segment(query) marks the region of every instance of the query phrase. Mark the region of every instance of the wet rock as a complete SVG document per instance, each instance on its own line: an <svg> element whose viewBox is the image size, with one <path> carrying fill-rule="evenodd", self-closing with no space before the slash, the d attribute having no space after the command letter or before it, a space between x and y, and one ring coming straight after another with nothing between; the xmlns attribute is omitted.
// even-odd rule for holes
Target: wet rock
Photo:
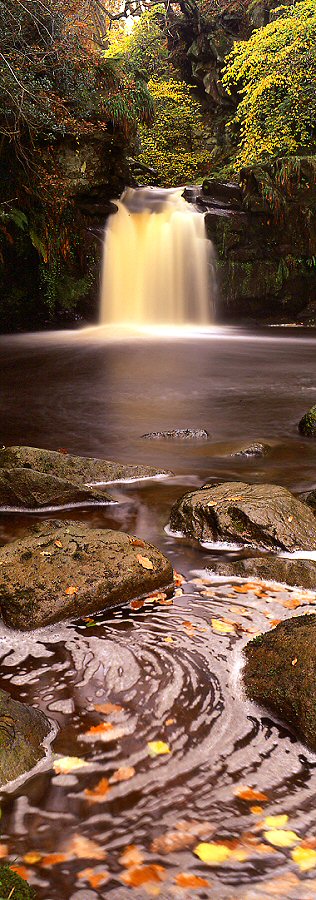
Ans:
<svg viewBox="0 0 316 900"><path fill-rule="evenodd" d="M173 588L171 564L156 547L120 532L93 529L74 523L51 523L45 524L42 532L34 532L22 540L18 540L0 549L0 610L6 624L17 629L29 630L72 617L76 618L109 608L121 606L158 589L171 593Z"/></svg>
<svg viewBox="0 0 316 900"><path fill-rule="evenodd" d="M231 455L237 457L262 457L267 456L271 449L270 445L257 442L253 442L252 444L243 446L238 450Z"/></svg>
<svg viewBox="0 0 316 900"><path fill-rule="evenodd" d="M243 675L246 691L249 698L263 705L273 712L295 731L310 748L316 751L316 682L315 678L316 662L316 614L293 617L281 623L271 631L250 642L245 649L246 664Z"/></svg>
<svg viewBox="0 0 316 900"><path fill-rule="evenodd" d="M226 541L250 545L263 549L278 549L287 551L316 549L316 524L314 516L307 506L299 501L285 488L271 484L255 485L239 482L227 482L216 485L211 485L184 495L172 508L170 520L171 529L199 541Z"/></svg>
<svg viewBox="0 0 316 900"><path fill-rule="evenodd" d="M51 730L51 724L43 713L12 699L9 694L0 689L0 787L31 770L40 759L44 757L45 753L42 743Z"/></svg>
<svg viewBox="0 0 316 900"><path fill-rule="evenodd" d="M189 429L179 429L168 431L153 432L142 435L143 439L158 440L203 440L207 439L209 435L207 431L203 429Z"/></svg>
<svg viewBox="0 0 316 900"><path fill-rule="evenodd" d="M17 900L36 900L36 896L34 891L28 883L7 865L0 865L0 893L2 898L11 898Z"/></svg>
<svg viewBox="0 0 316 900"><path fill-rule="evenodd" d="M300 500L308 505L312 511L315 516L316 514L316 490L312 490L306 492L300 493L299 498Z"/></svg>
<svg viewBox="0 0 316 900"><path fill-rule="evenodd" d="M293 586L297 586L311 590L316 590L316 561L312 560L290 559L286 559L268 555L260 557L248 558L222 562L215 560L207 570L215 574L230 577L256 578L266 581L274 581Z"/></svg>
<svg viewBox="0 0 316 900"><path fill-rule="evenodd" d="M131 465L127 465L102 459L74 456L64 452L54 451L38 448L19 446L13 446L0 449L0 468L32 468L39 472L68 480L73 484L83 485L109 483L121 480L133 480L149 477L153 477L159 474L170 474L154 467Z"/></svg>
<svg viewBox="0 0 316 900"><path fill-rule="evenodd" d="M316 405L311 407L309 411L304 414L300 421L298 425L299 432L303 435L309 437L316 437Z"/></svg>
<svg viewBox="0 0 316 900"><path fill-rule="evenodd" d="M33 510L50 507L55 508L67 506L82 506L94 504L104 504L114 502L105 492L97 491L88 488L80 487L54 475L44 474L35 470L26 468L0 469L0 508L16 510L28 509Z"/></svg>

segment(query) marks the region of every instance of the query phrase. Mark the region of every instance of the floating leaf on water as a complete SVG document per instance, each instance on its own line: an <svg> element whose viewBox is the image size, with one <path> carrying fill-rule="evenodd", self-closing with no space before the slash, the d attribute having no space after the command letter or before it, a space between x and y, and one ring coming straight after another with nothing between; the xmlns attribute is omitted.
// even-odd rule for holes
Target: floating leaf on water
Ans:
<svg viewBox="0 0 316 900"><path fill-rule="evenodd" d="M102 802L110 790L109 782L107 778L102 778L97 784L94 788L90 789L89 788L85 789L84 794L88 798L90 802L98 803Z"/></svg>
<svg viewBox="0 0 316 900"><path fill-rule="evenodd" d="M53 852L42 857L41 862L41 866L45 868L50 868L51 866L58 865L64 863L68 858L68 854L64 853Z"/></svg>
<svg viewBox="0 0 316 900"><path fill-rule="evenodd" d="M111 713L118 713L124 711L123 707L119 705L111 703L107 702L109 703L94 704L94 709L98 712L107 715Z"/></svg>
<svg viewBox="0 0 316 900"><path fill-rule="evenodd" d="M223 634L228 634L235 633L236 629L235 624L222 621L224 620L212 618L211 621L212 627L214 631Z"/></svg>
<svg viewBox="0 0 316 900"><path fill-rule="evenodd" d="M140 565L144 568L148 570L153 570L154 566L150 559L147 557L137 554L137 559Z"/></svg>
<svg viewBox="0 0 316 900"><path fill-rule="evenodd" d="M302 871L307 871L311 869L316 867L316 850L303 846L299 846L291 851L291 855L293 860L299 867Z"/></svg>
<svg viewBox="0 0 316 900"><path fill-rule="evenodd" d="M127 781L134 777L135 773L135 767L122 767L115 771L109 780L109 784L113 784L122 782Z"/></svg>
<svg viewBox="0 0 316 900"><path fill-rule="evenodd" d="M234 794L238 798L246 801L250 801L267 802L269 798L266 794L247 786L240 786L235 789Z"/></svg>
<svg viewBox="0 0 316 900"><path fill-rule="evenodd" d="M255 805L250 807L250 812L255 815L261 815L263 812L263 807L258 805L258 806Z"/></svg>
<svg viewBox="0 0 316 900"><path fill-rule="evenodd" d="M209 887L210 885L209 881L204 878L188 873L179 873L176 877L175 882L177 886L187 889L191 888L193 889L203 887Z"/></svg>
<svg viewBox="0 0 316 900"><path fill-rule="evenodd" d="M99 725L93 726L86 732L81 736L81 740L89 743L97 741L108 742L112 741L117 740L126 734L123 728L115 726L110 723L102 723Z"/></svg>
<svg viewBox="0 0 316 900"><path fill-rule="evenodd" d="M27 865L31 865L31 866L35 865L42 860L42 855L40 852L36 851L30 851L24 855L23 860Z"/></svg>
<svg viewBox="0 0 316 900"><path fill-rule="evenodd" d="M218 843L209 843L203 842L194 847L194 852L202 861L208 865L215 866L221 865L228 860L232 853L231 849L224 844Z"/></svg>
<svg viewBox="0 0 316 900"><path fill-rule="evenodd" d="M142 864L144 857L142 852L136 845L132 844L127 846L119 860L120 864L127 868L138 866Z"/></svg>
<svg viewBox="0 0 316 900"><path fill-rule="evenodd" d="M0 844L0 859L6 858L7 857L9 852L9 848L7 844Z"/></svg>
<svg viewBox="0 0 316 900"><path fill-rule="evenodd" d="M167 719L165 723L167 725L165 726L170 726L174 724L175 724L176 720L174 718L171 718Z"/></svg>
<svg viewBox="0 0 316 900"><path fill-rule="evenodd" d="M137 866L128 869L121 877L122 881L129 886L135 887L139 887L146 884L151 883L157 884L162 882L166 876L165 870L162 866L154 864L149 865Z"/></svg>
<svg viewBox="0 0 316 900"><path fill-rule="evenodd" d="M67 845L66 850L69 859L70 858L104 860L108 854L98 843L79 834L75 834Z"/></svg>
<svg viewBox="0 0 316 900"><path fill-rule="evenodd" d="M170 636L168 636L163 638L163 641L169 643L173 643L174 641L172 637Z"/></svg>
<svg viewBox="0 0 316 900"><path fill-rule="evenodd" d="M263 826L269 828L282 829L287 823L289 818L287 814L282 814L278 815L274 815L268 816L264 819Z"/></svg>
<svg viewBox="0 0 316 900"><path fill-rule="evenodd" d="M90 764L83 759L76 757L66 756L54 760L53 765L56 774L67 774L79 769L86 767Z"/></svg>
<svg viewBox="0 0 316 900"><path fill-rule="evenodd" d="M297 843L301 840L299 836L293 831L289 830L275 829L264 832L264 836L266 840L274 846L282 848L292 847L296 843Z"/></svg>
<svg viewBox="0 0 316 900"><path fill-rule="evenodd" d="M182 849L190 848L196 841L197 837L209 837L214 830L214 826L208 821L204 822L188 821L184 820L176 823L173 829L155 838L150 846L151 852L167 854Z"/></svg>
<svg viewBox="0 0 316 900"><path fill-rule="evenodd" d="M69 586L65 591L66 594L70 596L77 594L79 590L79 587L77 586Z"/></svg>
<svg viewBox="0 0 316 900"><path fill-rule="evenodd" d="M82 879L88 882L92 888L97 888L102 885L106 883L110 878L110 874L108 871L104 870L100 872L95 872L94 868L87 868L78 873L78 879Z"/></svg>
<svg viewBox="0 0 316 900"><path fill-rule="evenodd" d="M151 741L147 743L148 748L151 756L170 754L171 752L169 745L163 741L158 740L156 741Z"/></svg>

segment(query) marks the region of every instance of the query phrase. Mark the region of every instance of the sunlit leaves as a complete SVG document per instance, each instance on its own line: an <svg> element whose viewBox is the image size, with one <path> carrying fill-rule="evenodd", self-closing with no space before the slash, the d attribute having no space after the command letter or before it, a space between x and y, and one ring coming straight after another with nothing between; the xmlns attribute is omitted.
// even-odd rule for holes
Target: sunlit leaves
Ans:
<svg viewBox="0 0 316 900"><path fill-rule="evenodd" d="M171 752L169 745L165 742L161 740L157 740L155 741L149 741L147 745L148 746L149 754L154 757L159 755L163 755L170 754Z"/></svg>
<svg viewBox="0 0 316 900"><path fill-rule="evenodd" d="M196 846L194 852L199 858L203 862L211 866L219 866L228 860L231 855L231 851L225 844L217 843L212 843L202 842Z"/></svg>
<svg viewBox="0 0 316 900"><path fill-rule="evenodd" d="M300 837L293 831L290 830L276 829L277 828L264 832L264 836L267 841L276 847L284 848L289 847L293 847L296 843L300 841Z"/></svg>
<svg viewBox="0 0 316 900"><path fill-rule="evenodd" d="M310 848L306 846L301 845L296 847L291 851L291 855L294 862L302 871L308 871L311 869L316 867L316 849Z"/></svg>

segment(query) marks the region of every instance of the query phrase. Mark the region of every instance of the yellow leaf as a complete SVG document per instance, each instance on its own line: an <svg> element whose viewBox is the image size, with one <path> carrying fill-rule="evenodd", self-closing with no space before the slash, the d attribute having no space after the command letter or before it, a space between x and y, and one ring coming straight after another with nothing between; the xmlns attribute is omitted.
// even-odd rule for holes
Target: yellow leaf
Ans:
<svg viewBox="0 0 316 900"><path fill-rule="evenodd" d="M55 760L53 764L53 768L57 774L66 774L70 773L75 770L82 768L89 765L85 760L75 757L66 756Z"/></svg>
<svg viewBox="0 0 316 900"><path fill-rule="evenodd" d="M287 814L282 814L284 815L269 816L265 818L263 825L267 828L272 828L279 829L284 827L287 823L289 818Z"/></svg>
<svg viewBox="0 0 316 900"><path fill-rule="evenodd" d="M274 846L282 848L291 847L296 843L300 841L300 837L294 832L290 830L274 829L269 831L265 831L264 834L265 839Z"/></svg>
<svg viewBox="0 0 316 900"><path fill-rule="evenodd" d="M208 865L215 866L223 864L231 855L231 850L225 844L209 843L203 842L194 847L194 852L202 861Z"/></svg>
<svg viewBox="0 0 316 900"><path fill-rule="evenodd" d="M168 637L163 638L163 641L168 643L172 643L174 642L172 637L170 636L166 636Z"/></svg>
<svg viewBox="0 0 316 900"><path fill-rule="evenodd" d="M232 624L223 622L223 621L218 619L212 618L211 622L213 630L216 632L225 634L234 633L235 633L235 626Z"/></svg>
<svg viewBox="0 0 316 900"><path fill-rule="evenodd" d="M147 743L148 749L149 747L149 752L151 756L162 755L171 753L169 745L163 741L157 740L159 741L151 741Z"/></svg>
<svg viewBox="0 0 316 900"><path fill-rule="evenodd" d="M39 862L40 862L42 858L42 854L36 851L31 851L27 853L24 855L23 860L27 865L34 865Z"/></svg>
<svg viewBox="0 0 316 900"><path fill-rule="evenodd" d="M299 846L291 851L291 855L294 862L299 866L302 871L307 871L312 868L316 867L316 850Z"/></svg>
<svg viewBox="0 0 316 900"><path fill-rule="evenodd" d="M137 554L137 559L141 566L146 569L151 570L153 570L154 567L152 562L148 558L143 556L139 554Z"/></svg>

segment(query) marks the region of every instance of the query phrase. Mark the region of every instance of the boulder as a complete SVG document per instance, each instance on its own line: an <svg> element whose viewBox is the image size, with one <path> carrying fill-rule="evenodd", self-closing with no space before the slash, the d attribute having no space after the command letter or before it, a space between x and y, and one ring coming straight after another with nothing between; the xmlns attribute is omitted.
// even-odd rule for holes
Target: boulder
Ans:
<svg viewBox="0 0 316 900"><path fill-rule="evenodd" d="M121 606L156 590L164 590L169 596L173 589L173 573L171 564L156 547L123 533L105 529L92 529L79 524L67 522L47 522L42 531L35 531L22 540L18 540L0 549L0 610L6 624L17 629L30 630L72 617L76 618L109 608Z"/></svg>
<svg viewBox="0 0 316 900"><path fill-rule="evenodd" d="M82 506L98 504L105 504L114 502L106 493L79 486L56 476L42 473L32 469L24 468L0 469L0 509L19 510L35 510L49 507L56 508L68 506Z"/></svg>
<svg viewBox="0 0 316 900"><path fill-rule="evenodd" d="M303 435L309 437L316 437L316 406L312 406L303 416L300 421L298 425L299 432Z"/></svg>
<svg viewBox="0 0 316 900"><path fill-rule="evenodd" d="M172 530L203 542L226 541L249 545L262 549L270 549L287 551L316 549L316 523L315 518L307 506L299 501L285 488L272 484L249 484L241 482L228 482L215 485L210 485L184 495L171 509L170 526Z"/></svg>
<svg viewBox="0 0 316 900"><path fill-rule="evenodd" d="M232 456L237 457L262 457L267 456L271 449L270 445L258 442L254 442L250 444L243 446L232 454Z"/></svg>
<svg viewBox="0 0 316 900"><path fill-rule="evenodd" d="M0 690L0 783L1 787L32 769L40 759L44 757L45 753L42 743L51 730L51 724L43 713L12 699L7 692Z"/></svg>
<svg viewBox="0 0 316 900"><path fill-rule="evenodd" d="M273 712L297 733L312 750L316 749L316 614L307 614L283 621L271 631L249 642L244 651L246 662L243 675L247 696L266 707Z"/></svg>
<svg viewBox="0 0 316 900"><path fill-rule="evenodd" d="M267 554L260 557L244 558L236 561L232 560L221 562L216 560L212 561L212 566L207 568L209 572L229 578L234 577L240 577L248 579L257 578L264 581L273 581L288 585L300 587L311 590L316 590L316 561L303 559L286 559Z"/></svg>
<svg viewBox="0 0 316 900"><path fill-rule="evenodd" d="M162 431L149 433L142 435L143 438L153 440L203 440L207 439L209 435L207 431L203 429L194 429L189 428L185 429L166 431Z"/></svg>
<svg viewBox="0 0 316 900"><path fill-rule="evenodd" d="M13 446L0 449L0 468L25 468L34 469L38 472L51 475L71 481L72 484L76 484L81 486L89 484L108 483L124 480L134 480L153 477L159 474L170 474L154 467L122 464L102 459L74 456L62 451L54 451L38 448L19 446Z"/></svg>
<svg viewBox="0 0 316 900"><path fill-rule="evenodd" d="M300 500L309 506L315 516L316 514L316 490L313 490L302 493L300 493L299 498Z"/></svg>

